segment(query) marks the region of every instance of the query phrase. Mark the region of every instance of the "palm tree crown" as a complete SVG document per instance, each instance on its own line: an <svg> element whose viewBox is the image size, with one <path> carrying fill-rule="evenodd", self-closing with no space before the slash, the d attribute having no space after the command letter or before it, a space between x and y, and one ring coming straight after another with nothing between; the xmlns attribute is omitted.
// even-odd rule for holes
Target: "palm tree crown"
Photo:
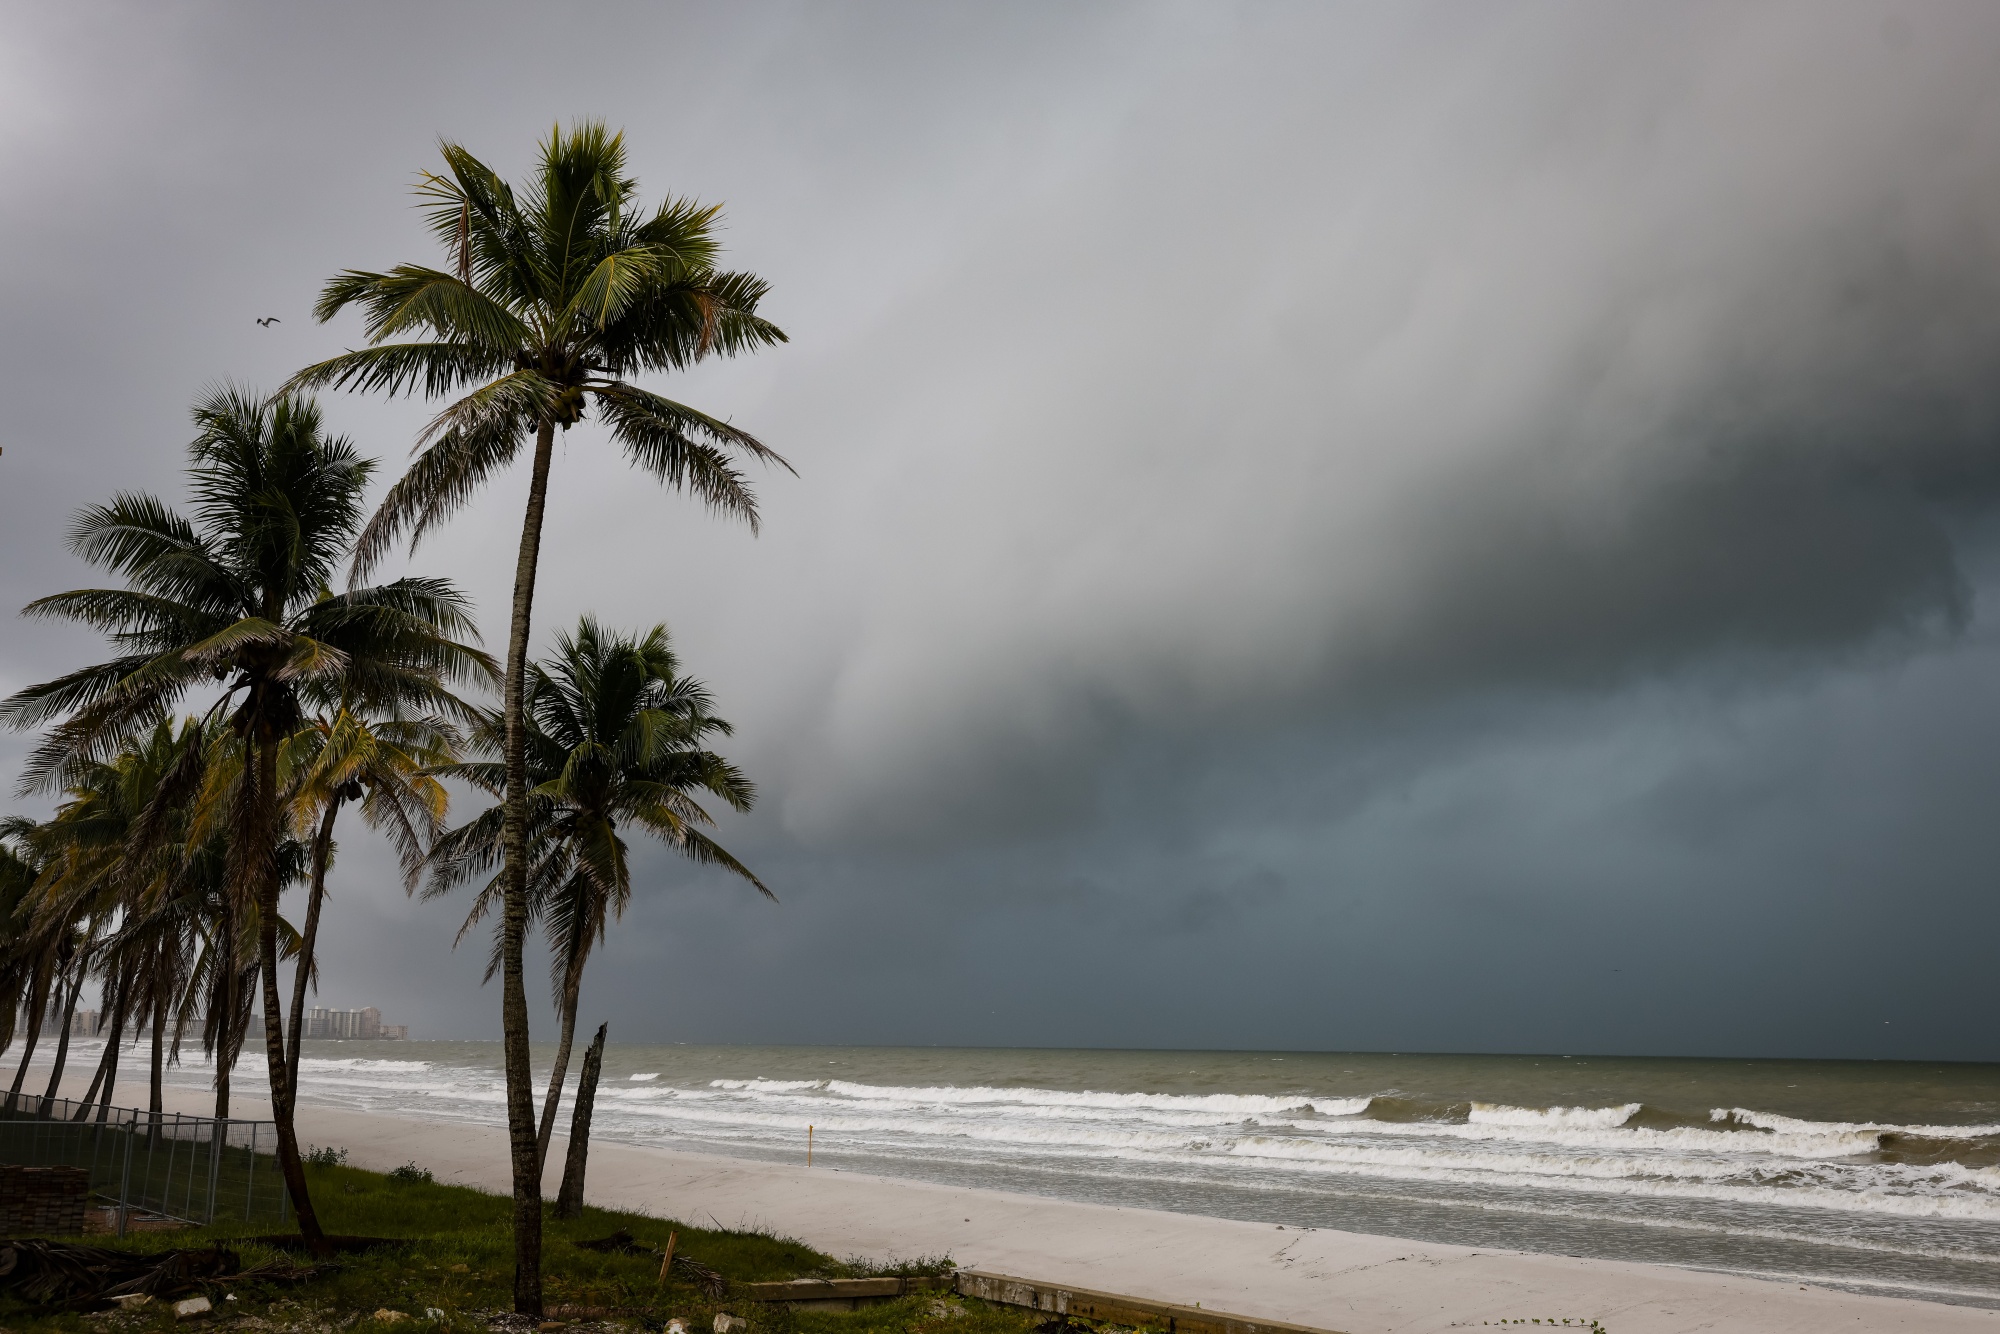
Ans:
<svg viewBox="0 0 2000 1334"><path fill-rule="evenodd" d="M18 693L0 704L0 721L22 728L57 722L32 756L22 786L29 791L60 784L150 731L192 690L221 687L209 717L227 712L236 731L274 739L298 728L305 705L353 693L433 707L450 701L443 683L492 672L491 663L458 638L474 635L466 601L448 581L415 577L335 595L328 587L361 525L362 501L372 465L343 440L325 437L316 404L289 396L266 402L240 389L224 388L194 410L198 434L190 448L193 519L148 494L124 494L79 514L68 543L76 555L125 577L126 588L85 589L38 599L24 614L80 621L106 631L120 655Z"/></svg>
<svg viewBox="0 0 2000 1334"><path fill-rule="evenodd" d="M323 322L352 304L363 311L370 345L309 367L292 380L295 387L326 385L437 397L471 389L436 417L420 441L421 455L388 494L357 548L356 571L363 574L406 530L413 541L460 506L545 423L567 429L593 410L634 464L755 525L757 505L731 454L789 465L746 431L626 381L634 373L684 369L712 355L730 355L785 341L783 332L755 312L768 284L751 274L718 270L717 208L671 197L648 214L637 205L637 183L627 176L623 136L589 122L545 141L538 174L520 196L494 171L457 144L440 145L450 175L424 174L419 191L433 233L450 254L454 271L407 263L382 272L347 270L328 284L314 313Z"/></svg>

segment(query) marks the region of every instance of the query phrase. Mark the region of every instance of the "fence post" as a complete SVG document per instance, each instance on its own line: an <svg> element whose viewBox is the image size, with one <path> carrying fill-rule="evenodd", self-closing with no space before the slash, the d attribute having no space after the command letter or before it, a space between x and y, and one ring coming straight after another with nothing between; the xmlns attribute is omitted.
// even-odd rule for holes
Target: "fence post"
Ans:
<svg viewBox="0 0 2000 1334"><path fill-rule="evenodd" d="M205 1223L213 1223L215 1218L217 1191L222 1157L227 1145L227 1128L230 1123L229 1119L218 1119L215 1124L209 1176Z"/></svg>
<svg viewBox="0 0 2000 1334"><path fill-rule="evenodd" d="M252 1121L249 1145L246 1190L245 1222L252 1218L254 1210L254 1179L258 1124Z"/></svg>
<svg viewBox="0 0 2000 1334"><path fill-rule="evenodd" d="M124 1161L118 1200L118 1213L117 1236L122 1238L127 1234L129 1210L129 1198L133 1149L133 1141L136 1130L136 1122L127 1128Z"/></svg>

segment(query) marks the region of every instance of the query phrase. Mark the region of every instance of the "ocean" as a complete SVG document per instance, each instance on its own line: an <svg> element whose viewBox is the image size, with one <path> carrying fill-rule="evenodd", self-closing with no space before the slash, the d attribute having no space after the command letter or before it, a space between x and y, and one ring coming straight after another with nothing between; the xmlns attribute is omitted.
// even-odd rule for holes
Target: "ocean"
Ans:
<svg viewBox="0 0 2000 1334"><path fill-rule="evenodd" d="M2000 1308L2000 1065L1545 1056L611 1045L607 1050L593 1133L607 1140L803 1163L812 1126L814 1163L862 1172L1232 1218L1490 1247L1688 1266L1884 1294ZM302 1072L305 1097L360 1109L498 1124L504 1118L500 1048L496 1042L308 1042ZM254 1088L261 1068L246 1058L240 1085ZM199 1067L176 1072L176 1083L205 1079Z"/></svg>

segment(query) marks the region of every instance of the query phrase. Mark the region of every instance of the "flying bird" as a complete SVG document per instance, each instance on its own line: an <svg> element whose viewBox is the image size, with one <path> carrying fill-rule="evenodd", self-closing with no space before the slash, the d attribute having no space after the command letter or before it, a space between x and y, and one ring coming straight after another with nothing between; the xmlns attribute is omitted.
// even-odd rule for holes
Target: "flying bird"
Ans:
<svg viewBox="0 0 2000 1334"><path fill-rule="evenodd" d="M279 317L265 317L263 318L258 318L254 321L262 327L268 327L281 321Z"/></svg>

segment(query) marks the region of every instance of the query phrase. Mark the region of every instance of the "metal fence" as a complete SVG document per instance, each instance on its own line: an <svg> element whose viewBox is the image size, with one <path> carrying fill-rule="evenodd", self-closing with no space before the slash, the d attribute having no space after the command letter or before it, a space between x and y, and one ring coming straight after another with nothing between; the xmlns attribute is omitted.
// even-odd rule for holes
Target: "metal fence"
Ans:
<svg viewBox="0 0 2000 1334"><path fill-rule="evenodd" d="M275 1158L276 1140L274 1122L212 1118L114 1107L110 1108L21 1094L9 1108L0 1103L0 1163L74 1166L88 1170L90 1192L98 1204L116 1210L116 1229L122 1237L133 1214L142 1214L203 1224L220 1221L287 1220L288 1200Z"/></svg>

